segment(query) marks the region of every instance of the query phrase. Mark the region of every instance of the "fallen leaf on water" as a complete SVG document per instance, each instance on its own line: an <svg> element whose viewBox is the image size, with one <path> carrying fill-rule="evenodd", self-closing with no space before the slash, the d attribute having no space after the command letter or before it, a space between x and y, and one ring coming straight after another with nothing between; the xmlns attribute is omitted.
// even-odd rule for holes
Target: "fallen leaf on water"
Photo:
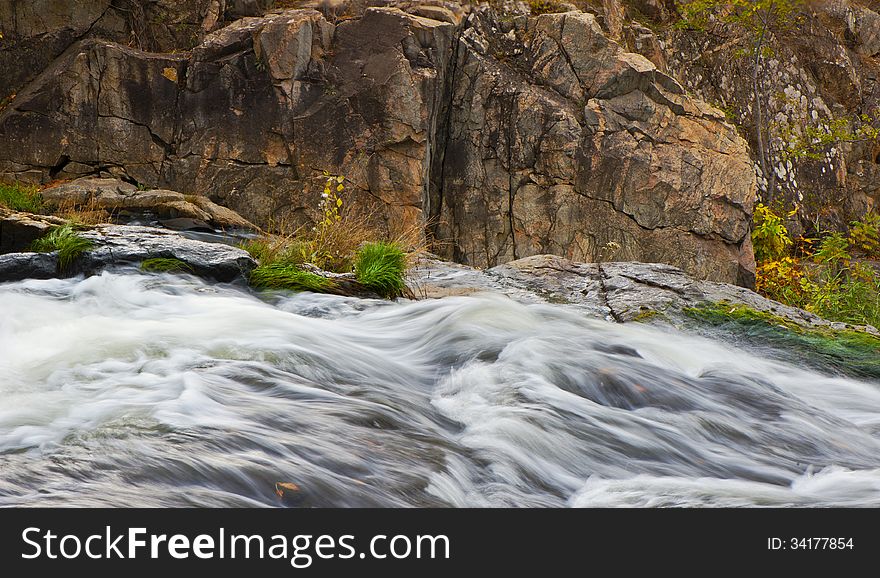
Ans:
<svg viewBox="0 0 880 578"><path fill-rule="evenodd" d="M284 489L292 492L297 492L301 489L297 485L293 483L283 482L276 482L275 487L275 492L279 497L283 497L284 493Z"/></svg>

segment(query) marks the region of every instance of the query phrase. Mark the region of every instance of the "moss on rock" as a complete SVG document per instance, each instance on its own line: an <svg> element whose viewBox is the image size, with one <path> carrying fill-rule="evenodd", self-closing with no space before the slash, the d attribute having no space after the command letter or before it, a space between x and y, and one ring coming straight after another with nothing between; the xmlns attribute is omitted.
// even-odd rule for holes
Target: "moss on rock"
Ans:
<svg viewBox="0 0 880 578"><path fill-rule="evenodd" d="M829 325L807 327L768 312L756 310L744 305L718 302L683 309L684 313L694 319L759 344L765 344L792 352L799 360L818 368L832 368L840 373L857 377L880 378L880 337L867 332L854 329L838 329Z"/></svg>

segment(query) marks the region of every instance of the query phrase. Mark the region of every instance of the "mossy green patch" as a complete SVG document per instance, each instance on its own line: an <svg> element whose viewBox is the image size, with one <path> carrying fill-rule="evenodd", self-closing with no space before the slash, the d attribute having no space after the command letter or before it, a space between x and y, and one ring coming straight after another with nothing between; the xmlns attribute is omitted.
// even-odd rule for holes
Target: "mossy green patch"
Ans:
<svg viewBox="0 0 880 578"><path fill-rule="evenodd" d="M58 262L61 269L65 269L76 259L83 253L93 248L94 244L90 241L79 236L71 224L68 223L62 226L53 228L48 234L41 238L36 240L32 245L33 250L39 252L47 252L58 251Z"/></svg>
<svg viewBox="0 0 880 578"><path fill-rule="evenodd" d="M707 304L682 310L691 318L729 332L738 337L745 337L752 343L771 346L785 351L801 362L820 369L832 369L837 373L859 377L880 378L880 338L867 332L850 329L839 330L828 326L806 327L772 313L759 311L743 305L720 302Z"/></svg>
<svg viewBox="0 0 880 578"><path fill-rule="evenodd" d="M646 309L643 308L638 314L633 317L632 321L643 323L648 322L662 314L656 310Z"/></svg>
<svg viewBox="0 0 880 578"><path fill-rule="evenodd" d="M308 271L304 271L295 265L279 263L272 263L255 268L250 274L250 284L254 287L262 289L283 289L295 291L310 291L322 293L331 292L336 287L332 280Z"/></svg>
<svg viewBox="0 0 880 578"><path fill-rule="evenodd" d="M193 269L189 264L181 260L174 258L151 258L143 261L140 266L140 269L147 272L181 272L192 273Z"/></svg>

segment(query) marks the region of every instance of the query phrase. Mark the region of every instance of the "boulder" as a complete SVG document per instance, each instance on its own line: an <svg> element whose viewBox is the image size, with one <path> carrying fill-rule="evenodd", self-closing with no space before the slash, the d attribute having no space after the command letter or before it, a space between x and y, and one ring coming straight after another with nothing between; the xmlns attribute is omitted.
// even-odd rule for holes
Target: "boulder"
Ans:
<svg viewBox="0 0 880 578"><path fill-rule="evenodd" d="M254 259L244 250L221 243L211 243L189 239L177 233L150 227L115 225L103 225L81 233L82 237L95 242L95 248L87 252L78 260L73 269L81 273L93 273L115 264L136 263L155 258L173 258L184 262L194 274L222 281L231 281L246 275L257 265Z"/></svg>
<svg viewBox="0 0 880 578"><path fill-rule="evenodd" d="M50 279L58 276L58 259L54 253L16 253L0 254L0 283L30 279Z"/></svg>
<svg viewBox="0 0 880 578"><path fill-rule="evenodd" d="M26 213L14 212L0 207L0 254L27 250L35 240L47 233L52 227L63 224L64 220L51 217L33 215Z"/></svg>
<svg viewBox="0 0 880 578"><path fill-rule="evenodd" d="M50 209L64 208L73 209L84 207L91 209L103 209L111 213L120 210L136 212L152 212L161 219L173 219L184 218L200 220L215 228L235 228L256 229L256 226L229 209L216 204L205 197L194 195L185 195L175 191L160 189L142 190L131 184L112 178L85 177L42 190L44 206Z"/></svg>

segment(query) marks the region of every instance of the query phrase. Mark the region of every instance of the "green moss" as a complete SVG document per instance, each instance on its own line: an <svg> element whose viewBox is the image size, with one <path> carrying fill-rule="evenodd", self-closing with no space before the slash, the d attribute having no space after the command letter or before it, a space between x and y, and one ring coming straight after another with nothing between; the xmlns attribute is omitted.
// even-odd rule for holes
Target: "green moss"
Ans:
<svg viewBox="0 0 880 578"><path fill-rule="evenodd" d="M187 263L175 258L153 258L144 260L141 264L140 269L147 272L193 272L192 267Z"/></svg>
<svg viewBox="0 0 880 578"><path fill-rule="evenodd" d="M21 211L33 213L39 213L42 208L42 199L37 187L18 184L0 184L0 205L15 211Z"/></svg>
<svg viewBox="0 0 880 578"><path fill-rule="evenodd" d="M649 309L642 309L637 315L633 317L632 321L643 323L651 320L661 314L657 311Z"/></svg>
<svg viewBox="0 0 880 578"><path fill-rule="evenodd" d="M840 330L829 327L804 327L782 317L750 308L746 306L721 302L683 309L684 313L694 319L721 329L739 337L746 337L752 343L772 346L784 350L799 361L817 368L831 368L842 374L863 377L880 378L880 338L866 332L849 329Z"/></svg>
<svg viewBox="0 0 880 578"><path fill-rule="evenodd" d="M528 0L528 4L530 8L531 14L535 16L543 14L556 13L565 11L562 5L554 0Z"/></svg>
<svg viewBox="0 0 880 578"><path fill-rule="evenodd" d="M387 298L394 298L403 295L406 290L404 278L406 270L406 253L396 244L383 242L367 243L358 251L355 262L355 274L358 281L367 288Z"/></svg>
<svg viewBox="0 0 880 578"><path fill-rule="evenodd" d="M38 252L48 252L57 251L59 265L63 270L67 267L84 252L89 250L94 246L92 242L79 236L70 223L56 227L43 237L33 242L32 249Z"/></svg>
<svg viewBox="0 0 880 578"><path fill-rule="evenodd" d="M283 289L297 291L330 292L334 289L335 285L332 280L308 271L303 270L294 265L279 263L272 263L265 265L261 265L252 271L249 279L252 286L263 289Z"/></svg>

